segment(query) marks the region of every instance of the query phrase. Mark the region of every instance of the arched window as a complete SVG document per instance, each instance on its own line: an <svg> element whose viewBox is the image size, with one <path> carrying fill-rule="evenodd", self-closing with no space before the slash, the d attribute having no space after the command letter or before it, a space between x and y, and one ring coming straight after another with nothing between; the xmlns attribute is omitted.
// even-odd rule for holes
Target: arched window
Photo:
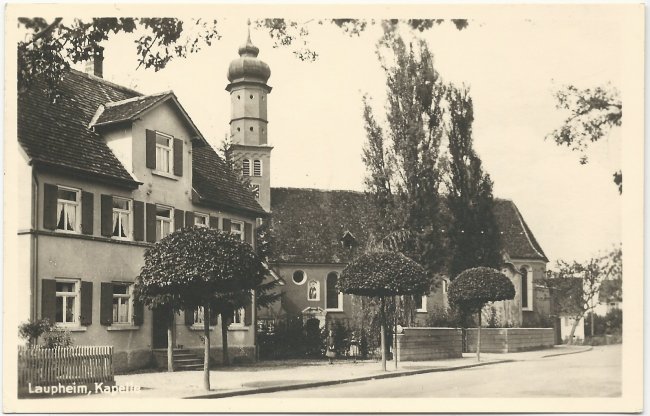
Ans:
<svg viewBox="0 0 650 416"><path fill-rule="evenodd" d="M242 162L242 174L245 176L250 176L250 163L249 159L244 159Z"/></svg>
<svg viewBox="0 0 650 416"><path fill-rule="evenodd" d="M521 275L521 305L522 309L532 310L532 274L529 266L522 266L519 271Z"/></svg>
<svg viewBox="0 0 650 416"><path fill-rule="evenodd" d="M253 176L262 176L262 165L261 160L254 160L253 165Z"/></svg>
<svg viewBox="0 0 650 416"><path fill-rule="evenodd" d="M331 272L327 275L326 282L326 309L335 310L342 310L342 293L338 293L336 286L338 279L338 272Z"/></svg>

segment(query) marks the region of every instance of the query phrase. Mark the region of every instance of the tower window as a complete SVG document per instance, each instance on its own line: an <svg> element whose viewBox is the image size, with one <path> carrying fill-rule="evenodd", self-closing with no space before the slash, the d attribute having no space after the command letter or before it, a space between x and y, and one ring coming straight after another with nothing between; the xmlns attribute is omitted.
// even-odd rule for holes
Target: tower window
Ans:
<svg viewBox="0 0 650 416"><path fill-rule="evenodd" d="M237 98L240 99L241 99L240 95L238 95Z"/></svg>
<svg viewBox="0 0 650 416"><path fill-rule="evenodd" d="M262 174L262 165L260 160L254 160L253 165L253 175L256 176L261 176Z"/></svg>
<svg viewBox="0 0 650 416"><path fill-rule="evenodd" d="M241 130L241 128L239 127L237 127L237 131L240 132Z"/></svg>
<svg viewBox="0 0 650 416"><path fill-rule="evenodd" d="M251 93L250 98L251 99L253 99L253 95Z"/></svg>
<svg viewBox="0 0 650 416"><path fill-rule="evenodd" d="M251 126L250 128L249 128L251 132L255 129Z"/></svg>
<svg viewBox="0 0 650 416"><path fill-rule="evenodd" d="M250 176L250 162L248 159L244 159L242 163L242 174L245 176Z"/></svg>

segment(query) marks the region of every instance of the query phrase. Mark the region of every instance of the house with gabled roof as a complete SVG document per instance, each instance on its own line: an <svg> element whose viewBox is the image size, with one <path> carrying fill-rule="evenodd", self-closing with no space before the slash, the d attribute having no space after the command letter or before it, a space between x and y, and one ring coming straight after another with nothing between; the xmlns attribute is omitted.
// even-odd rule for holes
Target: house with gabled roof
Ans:
<svg viewBox="0 0 650 416"><path fill-rule="evenodd" d="M132 295L133 283L141 268L145 250L166 235L184 226L195 225L218 228L238 235L252 245L258 220L268 215L253 194L230 169L199 131L173 92L146 95L101 79L101 70L91 74L71 70L64 75L58 87L58 96L52 102L41 85L36 84L18 95L18 141L20 145L20 221L18 233L20 275L16 277L21 284L17 313L21 320L46 318L71 332L74 345L113 345L115 352L114 364L117 370L147 366L155 350L167 348L166 317L135 302ZM235 347L231 354L253 358L255 354L255 306L251 305L236 312L230 325L229 344ZM174 329L175 347L202 350L200 313L187 311L176 318ZM221 331L213 331L213 357L220 359Z"/></svg>

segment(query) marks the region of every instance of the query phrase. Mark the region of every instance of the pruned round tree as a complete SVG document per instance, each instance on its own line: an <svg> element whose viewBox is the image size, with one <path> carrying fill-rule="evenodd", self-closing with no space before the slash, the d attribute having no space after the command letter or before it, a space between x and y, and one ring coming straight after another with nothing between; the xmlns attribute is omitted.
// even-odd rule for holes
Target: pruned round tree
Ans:
<svg viewBox="0 0 650 416"><path fill-rule="evenodd" d="M174 313L203 307L204 319L204 387L209 390L210 310L219 294L247 292L262 283L267 271L251 246L241 241L237 236L214 229L202 227L192 227L178 230L159 241L145 252L145 264L136 280L134 294L135 298L151 308L163 307L170 312L170 331ZM168 361L171 355L172 342L168 342Z"/></svg>
<svg viewBox="0 0 650 416"><path fill-rule="evenodd" d="M485 267L476 267L461 272L451 283L448 290L448 298L449 302L456 305L468 313L478 313L477 356L480 361L481 309L489 302L493 302L503 300L513 299L515 295L515 288L511 281L502 273L496 269Z"/></svg>
<svg viewBox="0 0 650 416"><path fill-rule="evenodd" d="M362 296L380 298L381 304L381 336L382 368L386 371L386 321L385 298L390 296L403 295L422 295L428 293L432 284L433 276L428 275L422 266L399 252L371 252L360 256L353 260L342 272L338 284L338 289L344 293Z"/></svg>

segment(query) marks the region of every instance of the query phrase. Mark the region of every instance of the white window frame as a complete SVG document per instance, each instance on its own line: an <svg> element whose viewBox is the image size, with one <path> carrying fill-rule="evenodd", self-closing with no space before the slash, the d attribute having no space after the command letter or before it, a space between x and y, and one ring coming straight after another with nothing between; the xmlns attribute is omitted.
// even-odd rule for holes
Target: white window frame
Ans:
<svg viewBox="0 0 650 416"><path fill-rule="evenodd" d="M263 164L261 159L257 159L253 160L253 167L252 171L253 175L251 176L259 177L263 176ZM260 166L259 167L259 171L256 175L256 165Z"/></svg>
<svg viewBox="0 0 650 416"><path fill-rule="evenodd" d="M330 273L335 273L337 276L337 282L340 277L340 273L335 271L330 271L332 272L328 272L325 278L325 310L328 311L343 311L343 293L341 292L337 292L338 302L338 307L336 308L328 308L327 306L328 286L327 277L328 277Z"/></svg>
<svg viewBox="0 0 650 416"><path fill-rule="evenodd" d="M113 282L113 288L116 286L127 286L127 294L117 294L113 290L113 299L117 298L122 299L127 299L126 308L127 306L127 322L120 322L116 321L115 316L113 316L113 325L118 325L129 326L133 325L133 283L129 282ZM119 318L119 311L118 316Z"/></svg>
<svg viewBox="0 0 650 416"><path fill-rule="evenodd" d="M156 241L162 240L165 236L162 235L163 229L163 223L168 221L169 225L169 230L170 230L168 235L175 231L174 224L174 209L175 208L160 204L156 204L156 210L159 208L168 209L170 212L170 216L169 218L158 216L156 211ZM160 223L160 237L158 237L158 227Z"/></svg>
<svg viewBox="0 0 650 416"><path fill-rule="evenodd" d="M56 326L67 327L79 327L80 325L81 303L80 286L80 280L74 279L66 279L56 278L55 283L74 283L74 292L55 292L55 311L57 302L59 297L63 298L62 307L62 316L63 322L55 322ZM74 297L75 298L75 302L72 322L66 322L66 314L65 314L67 303L67 298Z"/></svg>
<svg viewBox="0 0 650 416"><path fill-rule="evenodd" d="M307 285L307 300L310 301L320 301L321 299L320 292L320 284L321 283L316 280L311 280ZM310 298L310 290L313 282L314 284L315 282L316 294L315 298Z"/></svg>
<svg viewBox="0 0 650 416"><path fill-rule="evenodd" d="M156 150L155 155L156 165L155 172L160 173L164 175L172 175L174 170L174 137L170 135L157 131L156 132ZM162 152L168 152L168 170L163 170L159 164L159 149L161 153ZM168 146L163 145L158 143L158 136L168 139Z"/></svg>
<svg viewBox="0 0 650 416"><path fill-rule="evenodd" d="M125 240L129 241L133 240L133 201L128 198L113 196L113 200L117 199L122 200L127 202L128 206L128 210L112 207L113 217L116 213L118 216L118 222L122 223L121 222L124 215L128 216L128 226L126 231L127 235L126 237L112 235L112 239Z"/></svg>
<svg viewBox="0 0 650 416"><path fill-rule="evenodd" d="M57 185L57 227L55 231L65 233L80 234L81 232L81 193L81 189ZM59 216L59 205L63 205L62 211L64 216L64 221L66 217L66 213L68 209L74 209L75 213L75 219L74 230L60 229L58 228ZM59 200L58 193L59 190L73 192L77 195L76 201L72 201L60 199ZM67 223L67 221L64 225L64 228Z"/></svg>
<svg viewBox="0 0 650 416"><path fill-rule="evenodd" d="M238 328L245 327L245 308L240 308L233 314L233 318L232 321L229 326L230 327ZM240 318L237 321L236 318Z"/></svg>
<svg viewBox="0 0 650 416"><path fill-rule="evenodd" d="M194 216L194 224L192 225L196 226L208 228L209 226L209 214L199 213L195 213ZM206 221L202 224L197 222L197 218L202 218Z"/></svg>
<svg viewBox="0 0 650 416"><path fill-rule="evenodd" d="M527 305L525 308L523 305L523 300L521 307L523 311L533 311L533 268L529 265L523 265L519 268L520 278L521 280L521 269L524 268L527 270L527 276L526 283L527 287L525 288L527 295ZM524 289L522 287L522 292Z"/></svg>
<svg viewBox="0 0 650 416"><path fill-rule="evenodd" d="M427 295L422 295L421 298L421 308L416 308L416 312L422 313L426 313L427 311Z"/></svg>
<svg viewBox="0 0 650 416"><path fill-rule="evenodd" d="M243 221L235 220L231 220L230 228L229 232L235 235L239 235L241 241L244 241L244 223ZM240 230L238 231L233 230L233 226L236 224L240 225Z"/></svg>
<svg viewBox="0 0 650 416"><path fill-rule="evenodd" d="M245 176L251 176L251 166L250 159L246 159L248 158L242 160L242 175Z"/></svg>
<svg viewBox="0 0 650 416"><path fill-rule="evenodd" d="M307 278L307 274L304 270L300 269L296 269L292 274L291 281L296 285L301 285L305 284L308 279ZM294 279L294 274L297 272L302 272L303 274L303 280L299 283L297 283Z"/></svg>

